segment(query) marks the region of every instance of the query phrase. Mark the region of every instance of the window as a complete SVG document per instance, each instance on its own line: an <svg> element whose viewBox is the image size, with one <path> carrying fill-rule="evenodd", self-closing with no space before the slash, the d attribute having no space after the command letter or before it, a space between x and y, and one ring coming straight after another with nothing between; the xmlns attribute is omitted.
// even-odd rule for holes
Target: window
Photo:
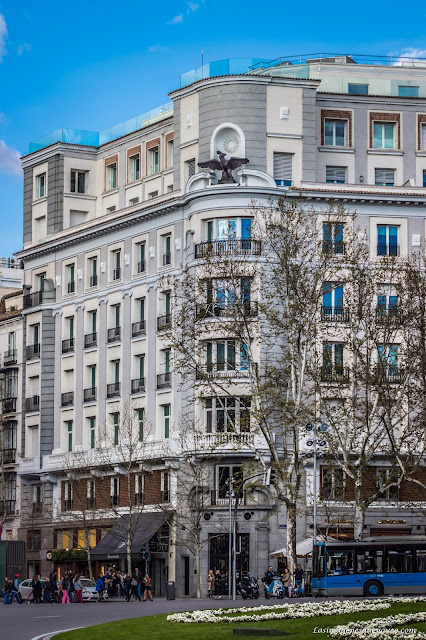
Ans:
<svg viewBox="0 0 426 640"><path fill-rule="evenodd" d="M144 475L143 473L141 474L135 474L135 505L139 506L143 505L144 501Z"/></svg>
<svg viewBox="0 0 426 640"><path fill-rule="evenodd" d="M137 416L138 436L139 441L142 442L144 438L144 432L145 414L145 410L143 409L138 409L136 412Z"/></svg>
<svg viewBox="0 0 426 640"><path fill-rule="evenodd" d="M46 273L39 273L41 274L37 274L38 286L38 290L42 292L44 291L44 285L46 277Z"/></svg>
<svg viewBox="0 0 426 640"><path fill-rule="evenodd" d="M73 421L67 421L65 422L65 426L67 441L67 451L72 453L73 449Z"/></svg>
<svg viewBox="0 0 426 640"><path fill-rule="evenodd" d="M373 122L373 148L386 149L395 149L395 137L396 123L382 122Z"/></svg>
<svg viewBox="0 0 426 640"><path fill-rule="evenodd" d="M117 162L114 162L106 166L106 189L107 191L118 188L117 187Z"/></svg>
<svg viewBox="0 0 426 640"><path fill-rule="evenodd" d="M334 378L342 378L345 374L343 365L344 343L323 343L323 356L322 379L324 381L334 381Z"/></svg>
<svg viewBox="0 0 426 640"><path fill-rule="evenodd" d="M390 486L386 486L396 479L392 474L392 470L388 468L379 468L376 470L377 476L377 488L379 492L378 497L379 500L384 500L388 501L393 500L399 500L399 489L398 485Z"/></svg>
<svg viewBox="0 0 426 640"><path fill-rule="evenodd" d="M396 317L398 312L398 297L390 289L390 287L381 287L378 293L377 298L377 307L376 314L378 320L382 319L386 317Z"/></svg>
<svg viewBox="0 0 426 640"><path fill-rule="evenodd" d="M166 165L167 163L167 168L171 168L173 165L173 155L174 143L173 139L167 141L167 151L166 149L167 156Z"/></svg>
<svg viewBox="0 0 426 640"><path fill-rule="evenodd" d="M343 285L341 284L330 282L324 282L323 285L322 310L322 320L343 320Z"/></svg>
<svg viewBox="0 0 426 640"><path fill-rule="evenodd" d="M119 506L120 503L119 478L112 477L111 480L111 486L110 484L111 490L111 502L112 506Z"/></svg>
<svg viewBox="0 0 426 640"><path fill-rule="evenodd" d="M426 122L422 122L420 126L420 149L422 150L426 150Z"/></svg>
<svg viewBox="0 0 426 640"><path fill-rule="evenodd" d="M398 88L398 96L401 97L418 97L419 90L419 86L407 86L399 85Z"/></svg>
<svg viewBox="0 0 426 640"><path fill-rule="evenodd" d="M88 417L89 425L89 435L90 449L94 449L96 445L96 424L95 417L90 417L89 419Z"/></svg>
<svg viewBox="0 0 426 640"><path fill-rule="evenodd" d="M339 120L325 119L324 126L324 140L326 146L347 146L347 120Z"/></svg>
<svg viewBox="0 0 426 640"><path fill-rule="evenodd" d="M47 233L47 220L46 216L42 216L36 219L35 220L35 239L40 242L45 240Z"/></svg>
<svg viewBox="0 0 426 640"><path fill-rule="evenodd" d="M95 481L91 480L87 480L87 509L96 509L96 486ZM81 548L85 548L85 540L84 531L81 542L79 545ZM95 534L94 539L95 547L96 545L96 536ZM90 540L88 544L92 545L92 540ZM90 538L91 536L91 530L90 532Z"/></svg>
<svg viewBox="0 0 426 640"><path fill-rule="evenodd" d="M354 83L348 83L348 92L349 94L362 95L368 95L369 86L368 84Z"/></svg>
<svg viewBox="0 0 426 640"><path fill-rule="evenodd" d="M46 194L46 173L44 173L37 176L36 177L36 197L39 198L44 197Z"/></svg>
<svg viewBox="0 0 426 640"><path fill-rule="evenodd" d="M191 159L185 162L185 168L186 180L188 181L191 177L195 175L195 169L196 171L195 163L195 159Z"/></svg>
<svg viewBox="0 0 426 640"><path fill-rule="evenodd" d="M93 287L97 286L98 282L98 277L97 272L98 262L97 257L94 257L89 259L89 287Z"/></svg>
<svg viewBox="0 0 426 640"><path fill-rule="evenodd" d="M326 500L344 500L344 474L342 469L338 467L321 467L321 499Z"/></svg>
<svg viewBox="0 0 426 640"><path fill-rule="evenodd" d="M166 234L168 235L163 236L163 266L170 265L171 263L171 234Z"/></svg>
<svg viewBox="0 0 426 640"><path fill-rule="evenodd" d="M250 421L251 397L226 397L208 398L204 399L205 415L205 425L207 433L240 432L250 432Z"/></svg>
<svg viewBox="0 0 426 640"><path fill-rule="evenodd" d="M157 189L156 191L155 191L148 193L148 199L152 199L158 197L159 193Z"/></svg>
<svg viewBox="0 0 426 640"><path fill-rule="evenodd" d="M67 289L68 293L74 293L75 291L75 264L71 264L66 266L68 284L67 285Z"/></svg>
<svg viewBox="0 0 426 640"><path fill-rule="evenodd" d="M70 191L73 193L78 193L83 194L87 192L88 172L82 171L71 170Z"/></svg>
<svg viewBox="0 0 426 640"><path fill-rule="evenodd" d="M377 349L378 355L378 362L380 373L383 373L390 382L394 381L396 382L399 375L398 360L399 344L384 344L382 345L378 345Z"/></svg>
<svg viewBox="0 0 426 640"><path fill-rule="evenodd" d="M413 559L412 550L408 544L406 549L402 548L402 545L397 547L393 550L387 544L386 553L386 560L385 571L389 573L411 573L413 570Z"/></svg>
<svg viewBox="0 0 426 640"><path fill-rule="evenodd" d="M326 169L326 182L331 183L342 184L347 182L347 167L343 167L327 166Z"/></svg>
<svg viewBox="0 0 426 640"><path fill-rule="evenodd" d="M426 185L426 171L423 171L423 186L425 189Z"/></svg>
<svg viewBox="0 0 426 640"><path fill-rule="evenodd" d="M343 224L327 222L323 224L323 253L344 254L343 231Z"/></svg>
<svg viewBox="0 0 426 640"><path fill-rule="evenodd" d="M170 498L170 475L167 471L163 471L162 473L161 471L161 502L169 502Z"/></svg>
<svg viewBox="0 0 426 640"><path fill-rule="evenodd" d="M113 280L117 280L121 279L121 253L120 249L112 252L112 278Z"/></svg>
<svg viewBox="0 0 426 640"><path fill-rule="evenodd" d="M140 154L138 153L129 157L129 182L133 182L140 179Z"/></svg>
<svg viewBox="0 0 426 640"><path fill-rule="evenodd" d="M231 483L236 491L243 478L242 467L239 465L221 465L216 467L215 480L215 484L218 500L228 500L229 483Z"/></svg>
<svg viewBox="0 0 426 640"><path fill-rule="evenodd" d="M38 552L41 550L41 530L36 530L32 529L27 531L27 551ZM27 585L30 586L30 581Z"/></svg>
<svg viewBox="0 0 426 640"><path fill-rule="evenodd" d="M163 405L163 420L164 434L164 438L169 438L170 432L170 408L171 410L170 404L166 404L168 405Z"/></svg>
<svg viewBox="0 0 426 640"><path fill-rule="evenodd" d="M167 192L169 193L173 191L173 185L168 185L167 188Z"/></svg>
<svg viewBox="0 0 426 640"><path fill-rule="evenodd" d="M116 207L115 205L113 206L107 207L106 211L107 211L108 215L110 213L112 213L116 211Z"/></svg>
<svg viewBox="0 0 426 640"><path fill-rule="evenodd" d="M378 225L377 228L377 256L399 256L398 231L398 226Z"/></svg>
<svg viewBox="0 0 426 640"><path fill-rule="evenodd" d="M138 203L139 201L139 197L135 197L130 199L129 200L129 206L132 206Z"/></svg>
<svg viewBox="0 0 426 640"><path fill-rule="evenodd" d="M137 260L138 258L137 267L137 273L142 273L146 271L146 246L145 242L143 242L136 245L137 249Z"/></svg>
<svg viewBox="0 0 426 640"><path fill-rule="evenodd" d="M159 172L159 145L151 148L147 150L148 168L148 175L152 175Z"/></svg>
<svg viewBox="0 0 426 640"><path fill-rule="evenodd" d="M395 186L395 169L379 169L375 168L375 185L380 186Z"/></svg>
<svg viewBox="0 0 426 640"><path fill-rule="evenodd" d="M273 158L273 175L277 186L291 186L293 178L292 172L293 166L293 154L287 153L274 153Z"/></svg>
<svg viewBox="0 0 426 640"><path fill-rule="evenodd" d="M139 355L141 356L137 356L138 364L138 371L139 379L144 379L145 375L145 356L143 355Z"/></svg>
<svg viewBox="0 0 426 640"><path fill-rule="evenodd" d="M119 445L120 427L119 422L120 416L121 415L117 412L116 412L112 414L113 432L113 437L114 445Z"/></svg>

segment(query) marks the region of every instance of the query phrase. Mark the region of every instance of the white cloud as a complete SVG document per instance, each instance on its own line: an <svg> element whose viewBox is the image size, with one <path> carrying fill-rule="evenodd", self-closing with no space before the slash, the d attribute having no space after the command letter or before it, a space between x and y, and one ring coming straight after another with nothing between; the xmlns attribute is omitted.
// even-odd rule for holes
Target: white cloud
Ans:
<svg viewBox="0 0 426 640"><path fill-rule="evenodd" d="M0 63L2 60L3 56L7 54L6 47L6 39L8 34L6 22L3 14L0 14Z"/></svg>
<svg viewBox="0 0 426 640"><path fill-rule="evenodd" d="M188 8L188 12L196 12L200 7L201 6L197 3L190 1L188 1L187 4Z"/></svg>
<svg viewBox="0 0 426 640"><path fill-rule="evenodd" d="M22 169L20 159L20 153L15 149L8 147L6 143L2 140L0 140L0 173L3 173L15 175L22 175Z"/></svg>
<svg viewBox="0 0 426 640"><path fill-rule="evenodd" d="M397 59L392 62L392 66L410 66L411 62L414 61L420 62L426 66L426 50L411 47L407 47L400 52L396 54L393 53L389 54Z"/></svg>
<svg viewBox="0 0 426 640"><path fill-rule="evenodd" d="M183 22L183 13L181 13L172 18L168 23L169 24L174 25Z"/></svg>
<svg viewBox="0 0 426 640"><path fill-rule="evenodd" d="M27 52L29 52L32 50L32 46L28 43L26 42L21 45L18 45L17 49L17 53L19 57L20 56Z"/></svg>
<svg viewBox="0 0 426 640"><path fill-rule="evenodd" d="M169 51L169 47L158 43L149 47L148 48L148 52L153 53L164 53Z"/></svg>

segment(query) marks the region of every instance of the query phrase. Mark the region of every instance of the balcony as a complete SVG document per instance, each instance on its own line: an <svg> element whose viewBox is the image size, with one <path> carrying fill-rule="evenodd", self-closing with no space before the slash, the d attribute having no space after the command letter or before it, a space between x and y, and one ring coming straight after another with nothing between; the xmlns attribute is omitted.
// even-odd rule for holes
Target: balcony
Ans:
<svg viewBox="0 0 426 640"><path fill-rule="evenodd" d="M139 262L138 263L138 273L142 273L146 271L146 263L145 261L141 261Z"/></svg>
<svg viewBox="0 0 426 640"><path fill-rule="evenodd" d="M0 501L0 516L4 517L10 515L14 515L16 510L16 501L14 500L6 500L4 501Z"/></svg>
<svg viewBox="0 0 426 640"><path fill-rule="evenodd" d="M211 490L211 506L229 506L228 487L224 487L218 490ZM239 505L246 505L247 502L246 493L244 491L239 501ZM231 498L231 503L235 506L235 498Z"/></svg>
<svg viewBox="0 0 426 640"><path fill-rule="evenodd" d="M157 317L157 330L159 331L166 330L171 328L172 320L172 315L169 313L162 316Z"/></svg>
<svg viewBox="0 0 426 640"><path fill-rule="evenodd" d="M32 412L39 411L40 407L40 398L37 394L33 396L25 399L25 408L26 412Z"/></svg>
<svg viewBox="0 0 426 640"><path fill-rule="evenodd" d="M393 324L398 325L402 323L403 317L402 310L395 307L386 308L377 305L376 312L376 322L379 324L386 324L390 323Z"/></svg>
<svg viewBox="0 0 426 640"><path fill-rule="evenodd" d="M67 289L69 294L74 293L75 291L75 281L70 281L72 282L68 282L68 284Z"/></svg>
<svg viewBox="0 0 426 640"><path fill-rule="evenodd" d="M235 365L235 363L210 363L203 366L198 366L196 369L196 379L200 380L216 378L250 378L251 368L255 373L257 369L257 364L253 363L245 368Z"/></svg>
<svg viewBox="0 0 426 640"><path fill-rule="evenodd" d="M17 398L15 397L11 397L3 399L3 413L5 414L12 413L16 412L16 408Z"/></svg>
<svg viewBox="0 0 426 640"><path fill-rule="evenodd" d="M12 464L16 463L16 448L4 448L0 453L0 460L1 460L3 464Z"/></svg>
<svg viewBox="0 0 426 640"><path fill-rule="evenodd" d="M195 258L206 258L214 256L229 255L261 255L261 242L257 240L247 239L231 239L227 240L220 240L208 242L203 242L199 244L195 245Z"/></svg>
<svg viewBox="0 0 426 640"><path fill-rule="evenodd" d="M84 389L84 402L92 402L96 401L97 392L97 388L96 387L92 387L90 388Z"/></svg>
<svg viewBox="0 0 426 640"><path fill-rule="evenodd" d="M197 448L216 450L217 448L236 447L239 449L244 448L252 448L254 445L254 434L247 432L218 432L201 435L197 437Z"/></svg>
<svg viewBox="0 0 426 640"><path fill-rule="evenodd" d="M144 320L143 320L133 323L132 324L132 337L135 337L139 336L147 334L146 333L146 321Z"/></svg>
<svg viewBox="0 0 426 640"><path fill-rule="evenodd" d="M74 390L70 392L62 393L61 396L61 405L62 407L73 406L74 402Z"/></svg>
<svg viewBox="0 0 426 640"><path fill-rule="evenodd" d="M141 393L145 392L145 378L139 378L131 381L131 392L132 394Z"/></svg>
<svg viewBox="0 0 426 640"><path fill-rule="evenodd" d="M163 254L163 266L166 266L171 264L171 253L167 253Z"/></svg>
<svg viewBox="0 0 426 640"><path fill-rule="evenodd" d="M37 292L26 294L23 297L23 308L25 309L36 306L41 305L43 301L43 291L37 291Z"/></svg>
<svg viewBox="0 0 426 640"><path fill-rule="evenodd" d="M94 287L97 286L98 282L98 276L96 275L91 275L90 278L89 285L90 287Z"/></svg>
<svg viewBox="0 0 426 640"><path fill-rule="evenodd" d="M40 344L35 344L31 345L26 346L26 361L30 360L35 359L40 357Z"/></svg>
<svg viewBox="0 0 426 640"><path fill-rule="evenodd" d="M235 316L248 317L258 317L258 303L256 302L246 301L239 307L224 306L219 304L211 303L204 305L197 305L196 310L196 319L201 320L218 317L227 318L225 317L235 318Z"/></svg>
<svg viewBox="0 0 426 640"><path fill-rule="evenodd" d="M374 376L374 383L378 385L389 383L394 384L401 384L403 377L403 371L399 368L397 364L390 365L385 363L386 364L380 364L375 367Z"/></svg>
<svg viewBox="0 0 426 640"><path fill-rule="evenodd" d="M18 350L15 349L4 352L4 366L8 366L13 365L17 363L17 351Z"/></svg>
<svg viewBox="0 0 426 640"><path fill-rule="evenodd" d="M321 320L324 322L349 322L349 310L341 307L333 307L323 306L321 310Z"/></svg>
<svg viewBox="0 0 426 640"><path fill-rule="evenodd" d="M392 257L398 257L400 254L400 248L398 244L383 244L381 243L377 245L377 256Z"/></svg>
<svg viewBox="0 0 426 640"><path fill-rule="evenodd" d="M120 395L120 382L114 382L116 383L108 384L107 387L107 398L119 397Z"/></svg>
<svg viewBox="0 0 426 640"><path fill-rule="evenodd" d="M171 388L171 376L172 376L171 372L167 372L169 373L158 374L157 377L157 389Z"/></svg>
<svg viewBox="0 0 426 640"><path fill-rule="evenodd" d="M120 340L121 338L121 327L113 327L115 328L108 329L108 333L107 338L108 343L112 343Z"/></svg>
<svg viewBox="0 0 426 640"><path fill-rule="evenodd" d="M322 253L330 255L346 255L346 248L344 242L342 241L324 240L322 244Z"/></svg>
<svg viewBox="0 0 426 640"><path fill-rule="evenodd" d="M97 345L97 333L89 333L91 334L86 334L84 337L84 346L85 348L96 347Z"/></svg>
<svg viewBox="0 0 426 640"><path fill-rule="evenodd" d="M121 278L121 268L117 268L113 270L113 280L120 280Z"/></svg>
<svg viewBox="0 0 426 640"><path fill-rule="evenodd" d="M324 365L321 369L321 373L320 376L321 382L337 383L344 384L349 384L349 368L347 367Z"/></svg>
<svg viewBox="0 0 426 640"><path fill-rule="evenodd" d="M70 338L62 341L62 354L64 354L74 352L74 338Z"/></svg>

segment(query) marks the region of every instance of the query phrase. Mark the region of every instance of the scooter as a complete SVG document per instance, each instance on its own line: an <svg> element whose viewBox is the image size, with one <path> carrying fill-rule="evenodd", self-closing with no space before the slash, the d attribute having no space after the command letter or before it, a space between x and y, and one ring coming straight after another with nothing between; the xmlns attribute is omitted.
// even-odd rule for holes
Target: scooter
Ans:
<svg viewBox="0 0 426 640"><path fill-rule="evenodd" d="M268 585L264 576L262 579L263 583L264 581L265 597L267 599L272 598L283 599L285 596L285 590L279 576L273 576L271 581Z"/></svg>
<svg viewBox="0 0 426 640"><path fill-rule="evenodd" d="M256 577L249 573L248 575L244 575L239 578L237 585L237 592L241 595L243 599L253 598L254 599L259 599L259 588L258 583Z"/></svg>

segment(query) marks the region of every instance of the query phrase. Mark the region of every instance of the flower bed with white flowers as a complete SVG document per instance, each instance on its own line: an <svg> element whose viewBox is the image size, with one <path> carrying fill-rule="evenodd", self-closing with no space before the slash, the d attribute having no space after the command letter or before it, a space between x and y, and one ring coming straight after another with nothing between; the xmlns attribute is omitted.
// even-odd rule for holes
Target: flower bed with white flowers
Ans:
<svg viewBox="0 0 426 640"><path fill-rule="evenodd" d="M380 600L356 600L311 602L292 604L263 605L255 607L241 607L225 609L206 610L177 613L167 616L167 621L178 623L207 623L220 624L248 622L262 622L288 619L309 618L350 614L368 611L383 611L391 608L392 604L405 603L426 602L426 597L419 596L414 598L396 597ZM360 622L354 622L326 629L330 636L339 640L362 640L366 639L379 640L426 640L426 634L416 630L398 629L393 627L409 624L415 622L426 622L426 612L420 612L406 615L402 614Z"/></svg>

